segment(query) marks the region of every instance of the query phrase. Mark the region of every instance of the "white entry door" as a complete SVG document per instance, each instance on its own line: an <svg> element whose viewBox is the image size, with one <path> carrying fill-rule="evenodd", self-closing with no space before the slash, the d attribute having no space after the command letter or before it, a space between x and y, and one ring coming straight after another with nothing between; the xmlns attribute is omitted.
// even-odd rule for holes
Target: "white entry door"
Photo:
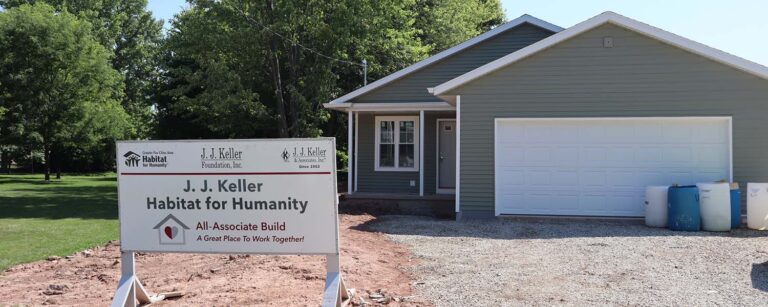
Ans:
<svg viewBox="0 0 768 307"><path fill-rule="evenodd" d="M495 140L495 184L496 214L568 215L589 216L644 216L643 200L645 187L649 185L693 184L703 182L731 179L731 123L728 117L706 118L681 117L677 118L569 118L547 119L496 119Z"/></svg>

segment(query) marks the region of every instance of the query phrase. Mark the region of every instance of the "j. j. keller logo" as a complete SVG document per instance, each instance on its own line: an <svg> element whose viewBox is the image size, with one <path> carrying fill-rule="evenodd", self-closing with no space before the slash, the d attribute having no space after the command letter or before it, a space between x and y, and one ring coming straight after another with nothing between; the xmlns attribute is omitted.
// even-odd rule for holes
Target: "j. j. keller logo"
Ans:
<svg viewBox="0 0 768 307"><path fill-rule="evenodd" d="M125 160L124 162L126 166L131 167L138 167L141 156L134 152L130 151L129 151L124 154Z"/></svg>
<svg viewBox="0 0 768 307"><path fill-rule="evenodd" d="M281 156L285 162L296 162L300 163L317 162L324 162L326 158L327 154L327 150L316 146L309 146L305 147L293 147L292 151L290 151L286 148L281 152Z"/></svg>
<svg viewBox="0 0 768 307"><path fill-rule="evenodd" d="M290 157L290 155L288 151L287 152L287 148L285 148L281 155L281 156L285 162L288 162Z"/></svg>

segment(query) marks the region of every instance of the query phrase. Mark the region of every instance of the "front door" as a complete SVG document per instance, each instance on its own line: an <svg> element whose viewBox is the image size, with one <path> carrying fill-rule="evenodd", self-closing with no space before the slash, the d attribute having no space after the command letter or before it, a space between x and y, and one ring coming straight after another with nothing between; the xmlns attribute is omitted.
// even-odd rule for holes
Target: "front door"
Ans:
<svg viewBox="0 0 768 307"><path fill-rule="evenodd" d="M455 120L451 119L452 120L438 120L438 166L437 168L438 176L437 184L439 193L454 193L455 189L456 151L456 125Z"/></svg>

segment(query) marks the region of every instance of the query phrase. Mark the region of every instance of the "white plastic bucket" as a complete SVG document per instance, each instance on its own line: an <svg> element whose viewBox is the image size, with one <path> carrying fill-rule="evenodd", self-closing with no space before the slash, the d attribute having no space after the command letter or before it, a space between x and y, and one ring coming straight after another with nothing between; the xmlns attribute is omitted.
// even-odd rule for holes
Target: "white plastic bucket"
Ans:
<svg viewBox="0 0 768 307"><path fill-rule="evenodd" d="M699 183L697 186L699 190L700 198L700 203L702 223L702 229L706 231L729 231L731 224L730 186L728 183Z"/></svg>
<svg viewBox="0 0 768 307"><path fill-rule="evenodd" d="M768 230L768 183L748 183L747 188L747 227L751 229L762 230Z"/></svg>
<svg viewBox="0 0 768 307"><path fill-rule="evenodd" d="M667 200L669 186L649 186L646 188L645 199L645 222L648 227L667 227L668 219Z"/></svg>

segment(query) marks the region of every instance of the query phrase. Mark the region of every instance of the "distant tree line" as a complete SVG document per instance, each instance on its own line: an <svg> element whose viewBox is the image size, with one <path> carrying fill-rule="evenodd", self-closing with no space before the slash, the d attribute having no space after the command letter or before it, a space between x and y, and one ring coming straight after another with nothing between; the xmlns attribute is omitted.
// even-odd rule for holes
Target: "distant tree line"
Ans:
<svg viewBox="0 0 768 307"><path fill-rule="evenodd" d="M124 139L258 138L338 136L341 155L346 145L346 122L342 115L324 110L322 104L362 86L361 61L367 59L369 80L375 80L505 22L499 0L292 0L190 0L186 9L174 17L167 32L163 33L162 22L153 18L145 0L0 0L0 90L0 169L7 172L16 167L59 177L62 171L83 172L114 169L114 141Z"/></svg>

